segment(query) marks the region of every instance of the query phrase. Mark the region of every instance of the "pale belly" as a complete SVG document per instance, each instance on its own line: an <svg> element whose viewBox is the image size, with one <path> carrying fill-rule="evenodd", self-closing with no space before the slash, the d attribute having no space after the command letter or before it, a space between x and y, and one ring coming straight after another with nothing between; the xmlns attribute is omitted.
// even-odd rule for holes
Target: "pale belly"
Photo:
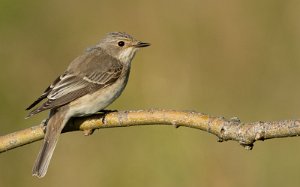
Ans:
<svg viewBox="0 0 300 187"><path fill-rule="evenodd" d="M124 78L117 81L112 85L105 88L99 90L91 94L86 95L79 98L69 104L70 109L69 110L68 114L72 117L76 117L90 115L95 113L105 108L110 104L117 98L118 98L125 87L127 82L126 78L124 76Z"/></svg>

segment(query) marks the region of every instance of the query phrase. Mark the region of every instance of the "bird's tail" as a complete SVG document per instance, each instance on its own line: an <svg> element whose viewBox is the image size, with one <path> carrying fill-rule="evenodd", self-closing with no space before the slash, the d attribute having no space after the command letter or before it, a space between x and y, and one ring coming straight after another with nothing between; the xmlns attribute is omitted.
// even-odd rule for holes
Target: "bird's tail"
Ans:
<svg viewBox="0 0 300 187"><path fill-rule="evenodd" d="M60 110L51 115L47 124L45 137L44 140L42 147L35 162L32 172L33 176L36 176L40 178L45 176L52 156L58 140L60 134L62 130L67 122L69 118L66 117L66 110Z"/></svg>

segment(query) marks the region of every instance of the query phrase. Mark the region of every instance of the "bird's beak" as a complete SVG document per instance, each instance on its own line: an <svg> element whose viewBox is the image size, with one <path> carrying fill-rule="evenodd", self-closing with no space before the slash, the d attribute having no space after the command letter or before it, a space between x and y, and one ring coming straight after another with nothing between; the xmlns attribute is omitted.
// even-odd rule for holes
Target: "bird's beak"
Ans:
<svg viewBox="0 0 300 187"><path fill-rule="evenodd" d="M150 46L150 43L140 42L139 42L133 46L139 48L146 47Z"/></svg>

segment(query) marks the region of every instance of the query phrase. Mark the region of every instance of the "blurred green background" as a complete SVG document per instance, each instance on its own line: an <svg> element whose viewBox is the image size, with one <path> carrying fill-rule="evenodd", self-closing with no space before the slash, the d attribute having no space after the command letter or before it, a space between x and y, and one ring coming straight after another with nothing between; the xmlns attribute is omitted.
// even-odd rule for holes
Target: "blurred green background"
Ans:
<svg viewBox="0 0 300 187"><path fill-rule="evenodd" d="M24 109L66 68L70 61L82 53L84 49L97 43L108 31L126 31L142 41L150 42L152 46L139 52L133 62L129 84L122 95L109 109L125 110L158 108L184 110L194 110L216 116L232 117L237 115L243 121L294 119L299 118L300 96L300 1L259 0L245 1L234 0L220 1L189 0L183 1L140 1L136 0L120 1L98 1L94 0L80 1L34 1L0 0L0 103L1 135L36 125L47 116L47 112L24 121L27 113ZM221 186L225 187L240 186L248 187L257 186L299 186L300 182L299 174L300 162L299 138L277 139L256 143L253 151L247 151L234 142L217 143L215 136L194 129L153 126L118 128L98 130L93 136L85 137L79 132L65 134L61 137L46 177L40 180L31 176L31 169L40 147L41 142L33 143L0 155L0 186L117 186L144 187Z"/></svg>

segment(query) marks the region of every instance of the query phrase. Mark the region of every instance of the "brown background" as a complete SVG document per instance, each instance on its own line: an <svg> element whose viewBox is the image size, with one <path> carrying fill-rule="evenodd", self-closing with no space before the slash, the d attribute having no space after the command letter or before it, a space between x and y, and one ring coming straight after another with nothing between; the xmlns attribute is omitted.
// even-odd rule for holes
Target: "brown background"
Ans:
<svg viewBox="0 0 300 187"><path fill-rule="evenodd" d="M126 31L141 40L152 43L152 46L139 52L133 62L131 76L127 87L121 97L108 108L121 110L159 108L185 110L194 110L217 116L231 117L238 116L244 121L295 119L300 116L300 62L300 2L295 0L278 1L274 0L264 0L240 1L236 0L220 1L189 0L183 1L140 1L136 0L120 1L68 1L64 0L48 1L32 1L0 0L0 7L0 135L5 134L37 124L46 117L47 112L25 121L26 114L24 110L45 88L57 76L64 71L70 61L83 52L85 48L94 45L109 31ZM299 186L300 182L299 174L300 164L299 138L278 139L257 143L253 151L246 151L235 142L217 143L217 138L213 136L195 129L150 126L145 127L117 128L97 131L93 136L85 137L80 132L65 134L61 137L47 175L41 180L31 177L31 170L41 142L28 145L0 155L0 186L107 186L154 187L233 186Z"/></svg>

